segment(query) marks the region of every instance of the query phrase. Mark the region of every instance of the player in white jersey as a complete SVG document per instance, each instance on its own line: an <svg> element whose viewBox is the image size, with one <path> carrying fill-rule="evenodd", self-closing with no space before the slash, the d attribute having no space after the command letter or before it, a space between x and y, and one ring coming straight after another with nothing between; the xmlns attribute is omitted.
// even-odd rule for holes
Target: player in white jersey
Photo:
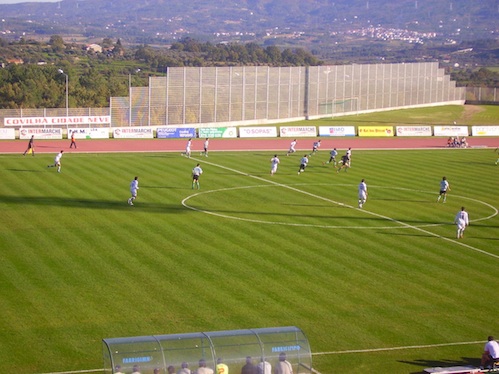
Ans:
<svg viewBox="0 0 499 374"><path fill-rule="evenodd" d="M46 167L57 167L57 172L61 173L61 159L63 155L64 150L61 150L56 156L54 160L54 164L53 165L49 165Z"/></svg>
<svg viewBox="0 0 499 374"><path fill-rule="evenodd" d="M186 157L190 158L191 154L191 147L192 141L190 137L188 141L189 142L187 142L184 154Z"/></svg>
<svg viewBox="0 0 499 374"><path fill-rule="evenodd" d="M333 166L336 166L337 162L336 161L336 157L338 154L338 153L335 147L334 149L330 151L330 157L329 159L326 163L328 164L332 162L333 162ZM323 161L323 165L325 164Z"/></svg>
<svg viewBox="0 0 499 374"><path fill-rule="evenodd" d="M460 211L457 214L454 220L454 222L457 226L457 238L463 238L463 235L466 228L469 224L469 216L467 212L465 211L465 207L462 207Z"/></svg>
<svg viewBox="0 0 499 374"><path fill-rule="evenodd" d="M319 149L321 144L321 140L320 140L313 142L312 152L308 155L310 156L314 155L318 150Z"/></svg>
<svg viewBox="0 0 499 374"><path fill-rule="evenodd" d="M308 155L304 155L301 159L300 162L300 167L298 173L299 175L302 171L303 173L305 169L308 164Z"/></svg>
<svg viewBox="0 0 499 374"><path fill-rule="evenodd" d="M440 188L439 195L437 199L437 201L438 203L443 196L443 203L445 203L446 202L447 192L451 190L448 182L446 177L445 176L442 179L441 183L440 181Z"/></svg>
<svg viewBox="0 0 499 374"><path fill-rule="evenodd" d="M349 167L351 167L352 157L352 151L350 146L346 152L346 155L348 158Z"/></svg>
<svg viewBox="0 0 499 374"><path fill-rule="evenodd" d="M204 154L207 158L208 156L208 152L209 142L209 138L206 138L203 145L204 149L204 152L201 154Z"/></svg>
<svg viewBox="0 0 499 374"><path fill-rule="evenodd" d="M193 190L195 186L198 189L200 189L199 178L200 176L203 172L202 167L201 169L199 162L196 166L196 167L193 168L192 173L193 180L192 181L192 188Z"/></svg>
<svg viewBox="0 0 499 374"><path fill-rule="evenodd" d="M358 207L361 208L362 208L365 203L367 199L368 193L367 188L367 184L365 183L365 179L362 179L358 187Z"/></svg>
<svg viewBox="0 0 499 374"><path fill-rule="evenodd" d="M289 156L289 154L295 153L296 152L295 147L297 142L295 138L290 144L289 150L288 151L286 155Z"/></svg>
<svg viewBox="0 0 499 374"><path fill-rule="evenodd" d="M137 197L137 192L139 188L138 176L135 176L134 180L131 181L130 186L130 190L131 196L128 200L128 204L132 206L134 205L133 202Z"/></svg>
<svg viewBox="0 0 499 374"><path fill-rule="evenodd" d="M276 173L278 166L280 162L279 158L278 157L276 153L274 156L275 157L272 157L270 161L271 163L271 167L270 174L273 175Z"/></svg>

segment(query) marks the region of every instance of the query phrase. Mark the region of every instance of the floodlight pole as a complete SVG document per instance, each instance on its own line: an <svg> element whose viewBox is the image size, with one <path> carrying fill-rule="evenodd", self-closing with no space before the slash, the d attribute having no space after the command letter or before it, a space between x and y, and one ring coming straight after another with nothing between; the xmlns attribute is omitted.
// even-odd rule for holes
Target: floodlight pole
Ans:
<svg viewBox="0 0 499 374"><path fill-rule="evenodd" d="M67 74L61 69L58 70L59 73L64 75L65 77L65 81L66 87L65 96L66 114L66 125L68 128L69 106L69 84L68 86L69 81L68 74Z"/></svg>

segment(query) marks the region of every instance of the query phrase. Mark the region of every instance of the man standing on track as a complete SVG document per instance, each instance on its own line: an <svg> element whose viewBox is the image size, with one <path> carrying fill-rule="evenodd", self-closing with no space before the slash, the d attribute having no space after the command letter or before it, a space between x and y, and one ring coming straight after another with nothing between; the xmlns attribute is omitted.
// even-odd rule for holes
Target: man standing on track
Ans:
<svg viewBox="0 0 499 374"><path fill-rule="evenodd" d="M75 149L77 148L76 141L75 142L75 137L76 131L73 131L71 135L71 139L70 148L73 148L73 145Z"/></svg>
<svg viewBox="0 0 499 374"><path fill-rule="evenodd" d="M28 154L31 153L33 157L35 155L34 150L34 135L32 135L29 141L27 148L23 154L24 157L28 152Z"/></svg>
<svg viewBox="0 0 499 374"><path fill-rule="evenodd" d="M191 148L192 140L193 139L189 138L187 143L186 146L184 155L189 158L190 158L191 154Z"/></svg>
<svg viewBox="0 0 499 374"><path fill-rule="evenodd" d="M208 157L208 152L209 142L209 138L206 138L204 142L204 150L203 154L204 152L205 157Z"/></svg>

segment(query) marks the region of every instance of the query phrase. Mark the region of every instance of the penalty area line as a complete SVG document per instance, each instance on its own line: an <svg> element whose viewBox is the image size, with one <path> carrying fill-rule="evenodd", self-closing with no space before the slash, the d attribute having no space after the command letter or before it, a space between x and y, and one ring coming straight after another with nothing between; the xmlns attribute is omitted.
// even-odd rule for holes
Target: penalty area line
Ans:
<svg viewBox="0 0 499 374"><path fill-rule="evenodd" d="M406 350L413 349L423 349L441 347L453 346L464 345L468 345L483 344L483 341L473 341L471 342L465 342L445 343L422 345L404 346L396 347L378 348L368 349L348 350L338 351L322 352L312 353L313 356L330 355L348 354L355 353L366 353L386 351Z"/></svg>

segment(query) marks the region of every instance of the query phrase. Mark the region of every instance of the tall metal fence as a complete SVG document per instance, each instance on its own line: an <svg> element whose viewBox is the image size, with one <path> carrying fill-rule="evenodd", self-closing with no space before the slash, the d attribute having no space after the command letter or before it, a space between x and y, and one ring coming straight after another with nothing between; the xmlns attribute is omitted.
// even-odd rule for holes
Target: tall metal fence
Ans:
<svg viewBox="0 0 499 374"><path fill-rule="evenodd" d="M234 67L176 67L168 68L166 77L150 77L148 87L130 87L129 97L111 97L110 108L69 109L69 116L80 115L110 115L112 127L133 126L197 126L233 122L258 124L282 122L300 119L310 119L400 108L457 103L464 103L466 93L464 88L457 88L454 81L439 68L437 62L427 63L348 65L308 67L268 67L256 66ZM0 119L7 117L52 116L66 116L66 108L53 109L0 110Z"/></svg>

